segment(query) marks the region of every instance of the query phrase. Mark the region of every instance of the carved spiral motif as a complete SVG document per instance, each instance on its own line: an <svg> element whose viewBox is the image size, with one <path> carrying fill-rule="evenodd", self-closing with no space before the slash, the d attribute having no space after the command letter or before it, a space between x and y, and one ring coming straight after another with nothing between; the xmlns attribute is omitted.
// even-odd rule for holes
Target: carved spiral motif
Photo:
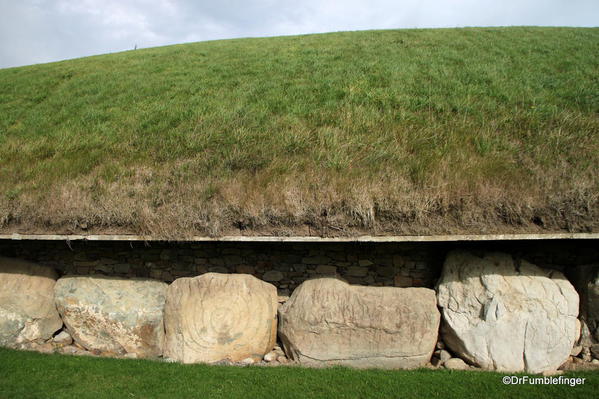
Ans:
<svg viewBox="0 0 599 399"><path fill-rule="evenodd" d="M200 290L191 289L182 300L182 308L186 310L180 320L184 336L186 350L196 354L200 357L199 361L216 361L224 359L240 360L251 355L264 351L269 342L273 327L271 322L275 314L272 301L268 293L259 287L249 287L242 281L233 280L225 281L219 278L205 282Z"/></svg>

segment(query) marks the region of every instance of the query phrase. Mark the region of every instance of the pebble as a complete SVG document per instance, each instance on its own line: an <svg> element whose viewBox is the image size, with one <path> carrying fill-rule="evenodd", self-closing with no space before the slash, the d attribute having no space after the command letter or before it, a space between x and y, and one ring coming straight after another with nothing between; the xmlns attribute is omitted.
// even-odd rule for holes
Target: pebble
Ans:
<svg viewBox="0 0 599 399"><path fill-rule="evenodd" d="M562 370L547 370L542 372L542 376L551 376L560 375L564 373L564 371Z"/></svg>
<svg viewBox="0 0 599 399"><path fill-rule="evenodd" d="M450 353L449 352L445 350L441 350L439 356L441 364L442 363L444 363L452 357Z"/></svg>
<svg viewBox="0 0 599 399"><path fill-rule="evenodd" d="M444 362L444 367L448 369L455 370L465 370L469 369L469 367L462 359L458 358L451 358Z"/></svg>
<svg viewBox="0 0 599 399"><path fill-rule="evenodd" d="M73 343L73 340L71 336L67 331L64 330L60 332L60 333L53 337L53 342L57 344L64 345L69 345Z"/></svg>
<svg viewBox="0 0 599 399"><path fill-rule="evenodd" d="M579 355L580 354L582 350L582 346L578 345L580 346L577 346L573 347L571 352L570 355L575 357Z"/></svg>

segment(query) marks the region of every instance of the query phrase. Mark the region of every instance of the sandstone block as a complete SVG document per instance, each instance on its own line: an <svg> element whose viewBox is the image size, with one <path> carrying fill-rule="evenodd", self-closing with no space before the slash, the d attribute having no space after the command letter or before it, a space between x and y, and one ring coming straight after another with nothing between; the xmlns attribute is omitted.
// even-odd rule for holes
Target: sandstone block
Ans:
<svg viewBox="0 0 599 399"><path fill-rule="evenodd" d="M305 364L337 364L360 367L409 368L423 366L429 361L436 344L440 316L436 306L435 294L433 290L422 288L407 288L352 286L333 277L306 281L295 290L289 300L279 309L279 334L288 357Z"/></svg>
<svg viewBox="0 0 599 399"><path fill-rule="evenodd" d="M442 309L444 323L441 330L444 342L452 351L469 362L485 369L514 372L523 371L535 373L556 369L569 358L577 335L578 295L572 285L561 273L542 269L525 261L516 261L509 255L501 253L488 253L480 257L466 251L454 251L449 254L445 262L441 278L437 288L439 305Z"/></svg>
<svg viewBox="0 0 599 399"><path fill-rule="evenodd" d="M58 277L53 269L22 260L0 257L0 346L15 347L32 342L42 342L52 337L53 333L62 328L62 322L54 304L54 286Z"/></svg>
<svg viewBox="0 0 599 399"><path fill-rule="evenodd" d="M63 277L56 282L55 293L56 305L70 334L76 343L90 351L112 353L119 355L134 353L139 357L154 357L162 354L164 334L163 314L167 284L158 281L142 279L130 279L103 277Z"/></svg>
<svg viewBox="0 0 599 399"><path fill-rule="evenodd" d="M238 362L250 357L260 361L266 353L271 352L276 340L276 330L277 292L276 287L250 275L240 274L221 274L210 273L192 278L182 278L174 281L168 288L165 312L166 342L165 347L165 356L185 363L229 361Z"/></svg>

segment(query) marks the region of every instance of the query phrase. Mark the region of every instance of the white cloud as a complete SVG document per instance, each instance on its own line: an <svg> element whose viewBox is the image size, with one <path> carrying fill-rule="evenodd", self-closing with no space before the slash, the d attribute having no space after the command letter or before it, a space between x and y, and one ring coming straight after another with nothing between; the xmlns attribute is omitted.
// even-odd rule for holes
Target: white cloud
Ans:
<svg viewBox="0 0 599 399"><path fill-rule="evenodd" d="M141 47L147 47L193 41L252 36L267 36L349 30L428 27L526 25L596 26L599 13L599 2L595 0L366 0L298 0L294 1L260 0L232 0L210 1L175 0L0 0L0 68L131 49L136 44Z"/></svg>

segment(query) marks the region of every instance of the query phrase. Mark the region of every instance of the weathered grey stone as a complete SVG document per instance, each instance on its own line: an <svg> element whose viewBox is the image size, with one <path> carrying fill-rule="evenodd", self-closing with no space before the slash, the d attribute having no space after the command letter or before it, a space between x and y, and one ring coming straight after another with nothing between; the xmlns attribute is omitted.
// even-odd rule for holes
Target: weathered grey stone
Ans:
<svg viewBox="0 0 599 399"><path fill-rule="evenodd" d="M289 363L289 359L287 357L283 356L278 356L277 359L278 362L282 364L286 364Z"/></svg>
<svg viewBox="0 0 599 399"><path fill-rule="evenodd" d="M243 259L239 256L234 255L224 256L224 261L227 266L233 266L241 264L243 261Z"/></svg>
<svg viewBox="0 0 599 399"><path fill-rule="evenodd" d="M86 355L91 353L89 352L72 345L67 345L62 347L58 348L59 353L71 355Z"/></svg>
<svg viewBox="0 0 599 399"><path fill-rule="evenodd" d="M570 355L575 357L579 355L580 354L582 350L582 346L578 345L580 346L574 346L571 351Z"/></svg>
<svg viewBox="0 0 599 399"><path fill-rule="evenodd" d="M458 358L450 358L443 363L443 366L448 369L455 370L465 370L469 369L469 367L462 359Z"/></svg>
<svg viewBox="0 0 599 399"><path fill-rule="evenodd" d="M212 266L214 267L209 267L208 270L213 273L221 273L225 274L228 273L228 269L226 267L222 266Z"/></svg>
<svg viewBox="0 0 599 399"><path fill-rule="evenodd" d="M540 374L543 376L552 376L564 374L564 371L562 370L546 370L548 371L544 371Z"/></svg>
<svg viewBox="0 0 599 399"><path fill-rule="evenodd" d="M112 266L108 265L98 265L93 268L93 270L97 273L112 274L114 270Z"/></svg>
<svg viewBox="0 0 599 399"><path fill-rule="evenodd" d="M169 286L165 310L166 341L165 346L165 356L187 363L204 362L217 362L223 360L238 362L249 357L259 360L272 349L276 340L276 331L277 291L275 286L245 274L221 274L209 273L197 277L177 279Z"/></svg>
<svg viewBox="0 0 599 399"><path fill-rule="evenodd" d="M47 342L48 343L38 342L29 342L21 345L19 349L34 351L41 353L50 354L55 352L55 348L51 343Z"/></svg>
<svg viewBox="0 0 599 399"><path fill-rule="evenodd" d="M273 282L277 282L283 279L284 277L283 273L279 271L275 270L271 270L266 272L265 272L262 277L263 281Z"/></svg>
<svg viewBox="0 0 599 399"><path fill-rule="evenodd" d="M569 270L569 276L579 295L580 299L579 317L581 322L581 335L578 344L584 346L590 346L595 342L599 342L599 264L585 264L574 267Z"/></svg>
<svg viewBox="0 0 599 399"><path fill-rule="evenodd" d="M60 333L53 337L53 342L57 344L64 345L68 345L72 344L73 340L71 336L68 332L63 330Z"/></svg>
<svg viewBox="0 0 599 399"><path fill-rule="evenodd" d="M389 277L391 278L395 276L396 272L396 268L391 266L386 266L384 267L380 267L376 269L377 274L384 277Z"/></svg>
<svg viewBox="0 0 599 399"><path fill-rule="evenodd" d="M115 272L118 273L127 273L130 271L131 267L131 265L129 264L115 264L114 267Z"/></svg>
<svg viewBox="0 0 599 399"><path fill-rule="evenodd" d="M451 358L451 354L447 351L445 350L441 350L439 356L440 359L442 363L443 363Z"/></svg>
<svg viewBox="0 0 599 399"><path fill-rule="evenodd" d="M573 287L561 273L541 269L525 261L515 262L510 255L499 253L490 253L480 257L466 251L453 251L447 256L438 288L438 302L442 310L444 323L441 330L445 344L455 353L469 362L485 369L514 372L521 371L536 373L556 369L568 359L577 336L578 295Z"/></svg>
<svg viewBox="0 0 599 399"><path fill-rule="evenodd" d="M166 294L167 284L158 281L142 279L129 279L102 277L63 277L56 282L55 293L56 305L68 330L75 342L90 351L107 352L122 355L129 353L136 353L138 357L154 357L162 354L164 335L163 312Z"/></svg>
<svg viewBox="0 0 599 399"><path fill-rule="evenodd" d="M336 266L328 265L320 265L316 267L315 271L319 274L324 274L335 275L337 271L337 267Z"/></svg>
<svg viewBox="0 0 599 399"><path fill-rule="evenodd" d="M580 354L579 355L580 358L587 362L589 362L591 361L593 357L591 351L591 347L583 347Z"/></svg>
<svg viewBox="0 0 599 399"><path fill-rule="evenodd" d="M599 359L599 344L594 344L590 347L590 351L591 353L593 358L598 359Z"/></svg>
<svg viewBox="0 0 599 399"><path fill-rule="evenodd" d="M587 290L588 290L587 309L588 324L592 335L595 341L599 342L599 266L594 266L594 275L588 283Z"/></svg>
<svg viewBox="0 0 599 399"><path fill-rule="evenodd" d="M236 268L236 272L242 274L254 274L255 272L255 267L253 266L242 264L243 265L238 265Z"/></svg>
<svg viewBox="0 0 599 399"><path fill-rule="evenodd" d="M42 342L52 337L54 333L63 326L54 304L54 287L57 276L54 270L33 263L11 258L0 257L0 346L16 348L22 344L33 342Z"/></svg>
<svg viewBox="0 0 599 399"><path fill-rule="evenodd" d="M331 259L329 257L323 256L315 256L311 257L307 257L302 259L302 263L306 264L315 265L321 264L325 264L329 263Z"/></svg>
<svg viewBox="0 0 599 399"><path fill-rule="evenodd" d="M368 273L368 268L366 267L352 266L347 269L347 274L348 276L357 277L363 277L367 275Z"/></svg>
<svg viewBox="0 0 599 399"><path fill-rule="evenodd" d="M337 364L360 367L411 368L425 365L430 359L436 343L440 316L437 309L434 290L422 288L408 288L352 286L333 277L306 281L294 291L291 297L279 310L279 336L283 343L287 356L302 363L313 364Z"/></svg>
<svg viewBox="0 0 599 399"><path fill-rule="evenodd" d="M397 287L411 287L413 283L413 281L411 277L406 277L399 274L395 276L394 281L394 285Z"/></svg>

